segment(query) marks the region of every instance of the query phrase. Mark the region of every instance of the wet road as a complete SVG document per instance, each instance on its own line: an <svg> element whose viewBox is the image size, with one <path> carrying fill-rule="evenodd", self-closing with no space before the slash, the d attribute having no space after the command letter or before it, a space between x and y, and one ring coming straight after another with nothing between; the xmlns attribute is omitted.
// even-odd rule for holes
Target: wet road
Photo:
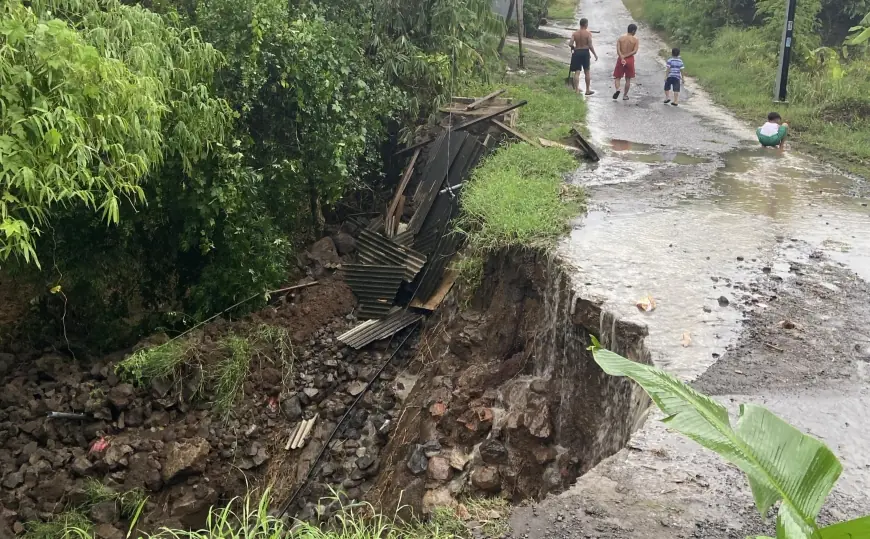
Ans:
<svg viewBox="0 0 870 539"><path fill-rule="evenodd" d="M748 285L763 279L789 284L795 279L794 265L818 262L817 271L870 281L870 213L867 184L797 152L759 149L754 139L754 129L715 105L693 80L686 81L679 108L663 105L664 62L659 52L671 49L641 24L636 83L629 101L613 101L611 73L616 61L615 42L633 20L620 0L584 0L576 16L589 18L600 60L592 65L594 96L587 98L589 129L594 143L605 155L599 165L580 168L571 180L588 188L591 209L558 250L576 269L575 284L581 295L598 298L622 317L648 325L653 362L689 382L697 379L733 350L751 319L768 307L765 296ZM547 518L578 504L629 507L680 507L680 518L688 522L727 521L728 532L704 533L701 537L731 537L732 530L746 531L752 511L744 512L733 500L751 504L743 479L723 467L716 457L668 432L653 421L638 431L635 442L644 446L643 452L624 450L580 480L573 490L534 509ZM829 388L822 377L795 379L788 391L762 383L721 398L726 402L761 402L799 427L825 440L845 463L847 477L837 485L833 520L862 506L870 514L870 453L867 430L870 425L870 403L863 361L859 361ZM612 534L613 538L660 537L650 529L662 527L661 537L681 537L661 521L664 510L633 513L631 525ZM542 538L558 530L522 508L514 518L515 531ZM567 63L569 49L526 40L528 51ZM693 491L681 481L674 489L673 475L722 476L703 489ZM582 512L578 524L608 528L612 520ZM658 308L650 313L641 313L634 304L647 294L655 299ZM834 284L829 274L818 278L819 285L845 295L858 293ZM611 537L604 532L592 536L581 526L565 537ZM654 455L671 453L674 466L664 466ZM549 27L554 34L568 36L571 30ZM728 388L728 379L718 374L717 386ZM703 504L688 502L698 496L707 496ZM613 482L614 492L600 486ZM709 507L721 502L718 514ZM797 310L813 311L809 304ZM838 322L822 318L819 324Z"/></svg>

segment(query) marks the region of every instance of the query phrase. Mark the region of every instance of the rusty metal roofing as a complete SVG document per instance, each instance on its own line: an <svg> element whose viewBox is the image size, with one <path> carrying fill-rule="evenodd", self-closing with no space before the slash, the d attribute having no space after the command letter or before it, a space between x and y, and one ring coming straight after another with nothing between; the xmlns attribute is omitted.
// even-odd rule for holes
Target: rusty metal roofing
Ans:
<svg viewBox="0 0 870 539"><path fill-rule="evenodd" d="M405 267L404 280L412 282L426 261L426 256L408 247L403 246L379 234L364 229L359 235L357 242L360 262L372 265L380 265L401 266Z"/></svg>
<svg viewBox="0 0 870 539"><path fill-rule="evenodd" d="M359 325L338 337L338 340L355 349L359 349L375 341L387 338L422 319L422 315L405 309L395 308L387 317L380 320L369 320Z"/></svg>
<svg viewBox="0 0 870 539"><path fill-rule="evenodd" d="M356 315L361 318L379 318L387 314L392 306L397 293L407 271L404 266L396 265L382 265L344 264L342 270L345 281L357 297L360 304Z"/></svg>

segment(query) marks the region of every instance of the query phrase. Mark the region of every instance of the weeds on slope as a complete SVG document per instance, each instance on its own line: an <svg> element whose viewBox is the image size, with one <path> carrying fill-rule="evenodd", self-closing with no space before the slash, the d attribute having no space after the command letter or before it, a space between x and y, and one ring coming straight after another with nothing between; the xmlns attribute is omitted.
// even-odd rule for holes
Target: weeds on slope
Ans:
<svg viewBox="0 0 870 539"><path fill-rule="evenodd" d="M439 508L428 521L404 521L379 513L370 504L362 503L342 507L329 524L323 528L303 522L289 522L273 516L270 493L268 489L258 501L251 495L235 499L225 506L211 510L203 529L191 531L163 528L152 534L133 533L136 523L134 518L127 537L142 539L384 539L439 539L483 537L500 537L507 531L508 503L504 500L471 499L455 508ZM96 539L90 522L82 515L76 514L44 528L44 534L32 538L43 539ZM143 506L139 505L134 517L140 516Z"/></svg>

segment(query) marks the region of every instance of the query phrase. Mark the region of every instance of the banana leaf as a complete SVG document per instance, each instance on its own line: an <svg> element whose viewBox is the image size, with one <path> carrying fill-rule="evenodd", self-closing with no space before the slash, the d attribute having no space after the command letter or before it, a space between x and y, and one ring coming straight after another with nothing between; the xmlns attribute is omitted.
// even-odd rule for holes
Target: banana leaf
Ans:
<svg viewBox="0 0 870 539"><path fill-rule="evenodd" d="M776 539L837 539L849 537L836 530L830 536L821 534L816 523L816 517L842 470L840 462L827 446L818 439L804 434L763 407L746 403L740 406L736 427L732 427L728 411L719 403L658 368L634 362L602 348L596 340L592 348L595 361L609 375L629 377L640 385L667 416L663 421L670 428L683 434L705 447L714 451L746 474L759 512L764 518L775 503L780 502L776 523Z"/></svg>

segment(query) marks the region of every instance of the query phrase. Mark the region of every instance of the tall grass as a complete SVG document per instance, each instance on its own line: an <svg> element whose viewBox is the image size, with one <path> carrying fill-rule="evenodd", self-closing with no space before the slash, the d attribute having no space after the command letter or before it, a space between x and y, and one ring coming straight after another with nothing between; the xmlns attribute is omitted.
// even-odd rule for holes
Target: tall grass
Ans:
<svg viewBox="0 0 870 539"><path fill-rule="evenodd" d="M179 374L179 370L185 363L194 347L187 339L180 338L152 348L144 348L137 351L117 365L116 370L120 377L124 380L141 386L149 384L153 379L175 379Z"/></svg>
<svg viewBox="0 0 870 539"><path fill-rule="evenodd" d="M192 531L163 528L152 534L134 533L135 518L128 537L142 539L439 539L483 537L501 537L507 530L508 505L505 500L470 500L464 505L465 519L460 517L457 509L439 509L429 521L404 521L379 513L370 504L361 503L342 507L328 526L320 527L304 522L296 522L277 518L272 511L270 492L267 490L259 500L250 495L235 499L225 506L210 511L203 529ZM59 522L44 531L55 534L34 536L34 539L96 539L87 520L81 516ZM479 524L473 530L466 522L472 520ZM60 522L68 522L68 526L61 526ZM140 506L136 516L142 513Z"/></svg>
<svg viewBox="0 0 870 539"><path fill-rule="evenodd" d="M235 334L231 334L223 339L220 344L226 356L217 364L215 376L214 397L215 408L219 413L228 414L242 396L244 383L249 373L252 354L252 345L248 339Z"/></svg>
<svg viewBox="0 0 870 539"><path fill-rule="evenodd" d="M564 150L535 147L524 143L511 145L498 150L473 172L461 195L462 211L459 220L459 227L468 234L472 251L490 250L511 246L547 246L567 231L570 219L578 215L582 209L583 197L579 190L564 184L562 176L578 167L575 158Z"/></svg>

